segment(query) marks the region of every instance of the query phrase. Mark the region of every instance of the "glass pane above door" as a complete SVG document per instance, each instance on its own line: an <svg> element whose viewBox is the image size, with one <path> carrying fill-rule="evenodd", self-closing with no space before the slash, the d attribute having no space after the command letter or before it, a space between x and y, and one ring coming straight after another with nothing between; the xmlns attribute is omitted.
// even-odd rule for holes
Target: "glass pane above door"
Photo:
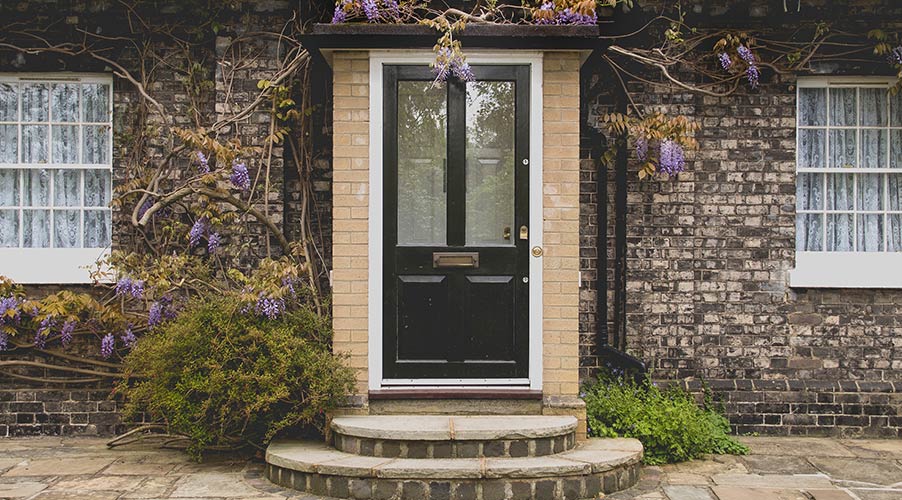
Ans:
<svg viewBox="0 0 902 500"><path fill-rule="evenodd" d="M398 245L445 245L447 229L447 189L446 166L447 136L447 92L444 85L437 87L430 81L398 81Z"/></svg>
<svg viewBox="0 0 902 500"><path fill-rule="evenodd" d="M511 81L478 81L466 83L466 245L514 245L516 236L514 224L515 106L515 84Z"/></svg>

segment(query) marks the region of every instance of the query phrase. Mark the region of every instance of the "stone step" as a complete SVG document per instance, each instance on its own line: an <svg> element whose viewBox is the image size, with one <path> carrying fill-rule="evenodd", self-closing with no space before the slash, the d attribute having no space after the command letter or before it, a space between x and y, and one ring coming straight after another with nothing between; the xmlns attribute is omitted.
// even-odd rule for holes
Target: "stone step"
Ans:
<svg viewBox="0 0 902 500"><path fill-rule="evenodd" d="M273 482L281 486L313 494L341 498L399 500L444 500L448 499L469 500L553 500L594 498L630 487L638 480L638 469L642 454L642 445L634 439L606 439L599 438L580 443L573 449L552 456L511 458L475 458L425 459L369 457L340 451L319 442L288 440L273 441L267 449L265 475Z"/></svg>
<svg viewBox="0 0 902 500"><path fill-rule="evenodd" d="M576 443L577 418L570 416L522 416L516 415L490 416L405 415L401 416L349 416L335 417L331 424L334 446L339 450L353 454L376 457L421 459L426 458L461 458L546 456L572 449Z"/></svg>

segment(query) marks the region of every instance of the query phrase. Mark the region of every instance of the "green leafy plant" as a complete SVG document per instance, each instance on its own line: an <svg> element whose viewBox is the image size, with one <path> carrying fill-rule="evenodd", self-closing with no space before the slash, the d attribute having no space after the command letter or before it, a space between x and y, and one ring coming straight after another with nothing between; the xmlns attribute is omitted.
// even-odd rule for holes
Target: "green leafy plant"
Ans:
<svg viewBox="0 0 902 500"><path fill-rule="evenodd" d="M280 432L289 429L298 434L322 429L326 413L338 405L353 387L353 374L331 350L331 332L328 319L318 315L308 306L289 309L274 319L255 314L246 303L233 296L210 295L190 300L178 317L143 337L125 359L125 377L116 389L126 397L125 415L132 418L146 413L153 421L164 422L169 433L184 436L190 441L187 451L199 459L204 451L227 449L261 448Z"/></svg>
<svg viewBox="0 0 902 500"><path fill-rule="evenodd" d="M691 394L676 387L661 388L650 382L637 383L632 380L614 377L605 377L585 389L584 398L586 402L590 435L597 437L631 437L641 441L645 449L643 461L647 464L659 464L686 461L708 454L744 454L748 452L748 448L730 436L729 424L722 414L712 408L710 397L706 398L706 404L699 407Z"/></svg>

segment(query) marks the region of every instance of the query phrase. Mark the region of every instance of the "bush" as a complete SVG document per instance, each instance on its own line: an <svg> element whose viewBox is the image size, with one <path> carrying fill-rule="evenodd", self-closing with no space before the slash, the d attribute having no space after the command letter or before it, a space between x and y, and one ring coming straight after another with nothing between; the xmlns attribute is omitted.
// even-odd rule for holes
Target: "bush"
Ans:
<svg viewBox="0 0 902 500"><path fill-rule="evenodd" d="M145 411L153 420L167 423L170 432L185 435L190 439L189 453L199 459L204 450L242 448L251 446L261 448L279 432L290 428L298 433L322 429L325 413L334 408L353 388L353 374L331 351L331 332L327 320L317 315L306 306L290 309L273 320L253 313L239 298L228 295L217 298L197 299L188 302L177 318L142 337L125 359L126 377L119 387L126 399L126 416L134 417Z"/></svg>
<svg viewBox="0 0 902 500"><path fill-rule="evenodd" d="M584 398L586 402L590 435L598 437L631 437L641 441L645 449L643 461L647 464L659 464L685 461L707 454L744 454L748 452L748 448L731 437L729 423L720 413L711 408L706 397L706 405L700 408L691 394L676 387L662 389L648 382L641 383L617 378L606 378L586 388Z"/></svg>

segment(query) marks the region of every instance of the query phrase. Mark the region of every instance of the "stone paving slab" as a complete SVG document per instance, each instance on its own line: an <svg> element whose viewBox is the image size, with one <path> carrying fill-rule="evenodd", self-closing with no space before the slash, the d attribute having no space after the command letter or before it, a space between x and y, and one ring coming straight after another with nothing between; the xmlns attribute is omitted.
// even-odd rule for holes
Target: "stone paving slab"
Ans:
<svg viewBox="0 0 902 500"><path fill-rule="evenodd" d="M238 460L232 456L213 456L209 462L195 463L182 453L144 445L107 449L102 438L0 438L0 498L36 500L106 499L127 500L236 500L325 500L320 497L284 490L263 479L261 463ZM743 457L719 456L673 465L644 467L638 484L634 488L606 496L605 500L782 500L804 493L806 500L902 500L902 476L898 455L902 443L898 440L838 440L810 438L743 437L743 441L751 446L751 454ZM80 468L73 462L85 462Z"/></svg>
<svg viewBox="0 0 902 500"><path fill-rule="evenodd" d="M345 416L335 417L331 424L332 431L342 435L381 440L426 441L472 440L538 439L565 435L576 431L577 419L571 416L505 415L479 416L394 415L369 415L367 416Z"/></svg>

